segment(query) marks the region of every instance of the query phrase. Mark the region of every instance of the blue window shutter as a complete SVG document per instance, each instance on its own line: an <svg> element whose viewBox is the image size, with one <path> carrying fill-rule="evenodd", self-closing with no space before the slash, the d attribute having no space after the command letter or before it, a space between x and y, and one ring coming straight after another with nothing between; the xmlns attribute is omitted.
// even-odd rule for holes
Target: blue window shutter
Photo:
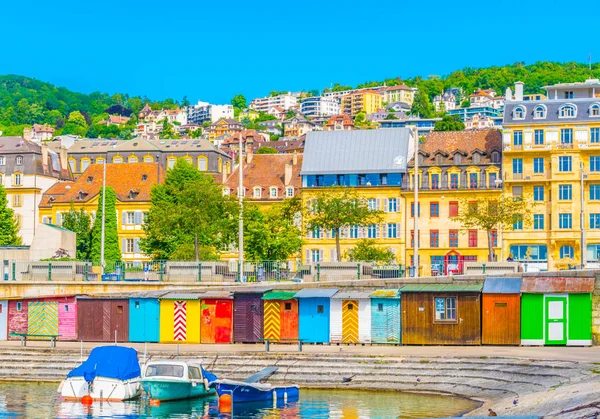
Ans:
<svg viewBox="0 0 600 419"><path fill-rule="evenodd" d="M142 224L142 212L140 211L135 211L134 216L134 220L136 225Z"/></svg>

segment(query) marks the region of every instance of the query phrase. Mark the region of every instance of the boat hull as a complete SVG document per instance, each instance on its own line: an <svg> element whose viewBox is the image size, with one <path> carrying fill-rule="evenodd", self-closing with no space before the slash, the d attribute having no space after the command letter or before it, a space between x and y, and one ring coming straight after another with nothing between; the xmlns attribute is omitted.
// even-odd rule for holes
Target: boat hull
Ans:
<svg viewBox="0 0 600 419"><path fill-rule="evenodd" d="M162 380L152 380L144 379L142 382L142 387L149 398L161 401L170 401L196 398L213 395L215 394L215 390L211 388L207 390L204 383L196 383L195 386L192 382L186 381Z"/></svg>
<svg viewBox="0 0 600 419"><path fill-rule="evenodd" d="M262 390L252 386L247 386L239 384L223 383L216 383L215 386L219 397L224 394L229 394L232 398L232 402L236 403L268 401L287 400L292 401L298 399L299 393L299 388L296 386L290 386L272 387L269 389Z"/></svg>
<svg viewBox="0 0 600 419"><path fill-rule="evenodd" d="M95 401L122 401L134 399L141 395L140 377L129 380L121 380L103 377L96 377L90 387L83 377L71 377L64 380L61 384L59 391L63 399L69 401L80 401L83 396L89 395Z"/></svg>

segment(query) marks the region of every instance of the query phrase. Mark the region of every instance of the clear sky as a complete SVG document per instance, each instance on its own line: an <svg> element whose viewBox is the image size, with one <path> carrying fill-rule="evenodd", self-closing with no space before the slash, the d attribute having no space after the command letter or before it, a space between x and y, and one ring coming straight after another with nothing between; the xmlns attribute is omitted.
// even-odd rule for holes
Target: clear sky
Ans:
<svg viewBox="0 0 600 419"><path fill-rule="evenodd" d="M233 95L241 92L249 99L267 94L272 90L301 90L320 89L336 82L352 85L369 80L397 77L441 75L466 66L483 66L542 60L586 62L591 52L593 62L600 60L597 19L598 1L478 0L363 1L351 0L259 1L223 0L219 1L197 0L162 1L152 0L3 0L0 9L0 74L16 74L29 76L82 92L97 91L147 96L153 99L188 97L190 101L228 102Z"/></svg>

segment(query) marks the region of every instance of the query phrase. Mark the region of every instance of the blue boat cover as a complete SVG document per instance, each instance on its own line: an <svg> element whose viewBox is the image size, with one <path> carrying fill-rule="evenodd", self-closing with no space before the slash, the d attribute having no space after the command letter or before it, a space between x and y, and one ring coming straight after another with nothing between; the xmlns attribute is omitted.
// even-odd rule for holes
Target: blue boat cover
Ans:
<svg viewBox="0 0 600 419"><path fill-rule="evenodd" d="M214 374L206 370L202 367L201 368L203 377L209 382L209 384L217 380L217 376Z"/></svg>
<svg viewBox="0 0 600 419"><path fill-rule="evenodd" d="M116 346L105 346L94 348L85 362L70 372L66 377L83 377L87 382L91 382L98 376L123 380L132 379L141 375L141 371L137 356L137 351L131 348Z"/></svg>
<svg viewBox="0 0 600 419"><path fill-rule="evenodd" d="M482 293L487 294L520 294L521 290L522 277L487 277L485 281Z"/></svg>

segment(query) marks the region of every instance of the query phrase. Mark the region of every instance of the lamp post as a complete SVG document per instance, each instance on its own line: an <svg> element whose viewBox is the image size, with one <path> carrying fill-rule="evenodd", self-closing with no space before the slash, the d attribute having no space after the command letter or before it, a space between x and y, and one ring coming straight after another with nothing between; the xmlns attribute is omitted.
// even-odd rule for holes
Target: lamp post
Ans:
<svg viewBox="0 0 600 419"><path fill-rule="evenodd" d="M419 172L418 167L419 161L419 144L417 128L415 126L412 131L414 142L414 208L413 212L414 226L414 262L415 268L414 275L415 279L419 277L419 269L420 265L419 256L419 223L418 225L419 209L418 193L419 185Z"/></svg>
<svg viewBox="0 0 600 419"><path fill-rule="evenodd" d="M104 275L105 259L105 210L106 188L106 156L103 161L103 182L102 203L102 207L101 230L101 242L100 253L101 275Z"/></svg>
<svg viewBox="0 0 600 419"><path fill-rule="evenodd" d="M238 273L240 283L243 279L244 248L243 227L243 158L243 136L240 131L239 148L239 183L238 187L239 209L239 229L238 234L239 238L238 251Z"/></svg>

